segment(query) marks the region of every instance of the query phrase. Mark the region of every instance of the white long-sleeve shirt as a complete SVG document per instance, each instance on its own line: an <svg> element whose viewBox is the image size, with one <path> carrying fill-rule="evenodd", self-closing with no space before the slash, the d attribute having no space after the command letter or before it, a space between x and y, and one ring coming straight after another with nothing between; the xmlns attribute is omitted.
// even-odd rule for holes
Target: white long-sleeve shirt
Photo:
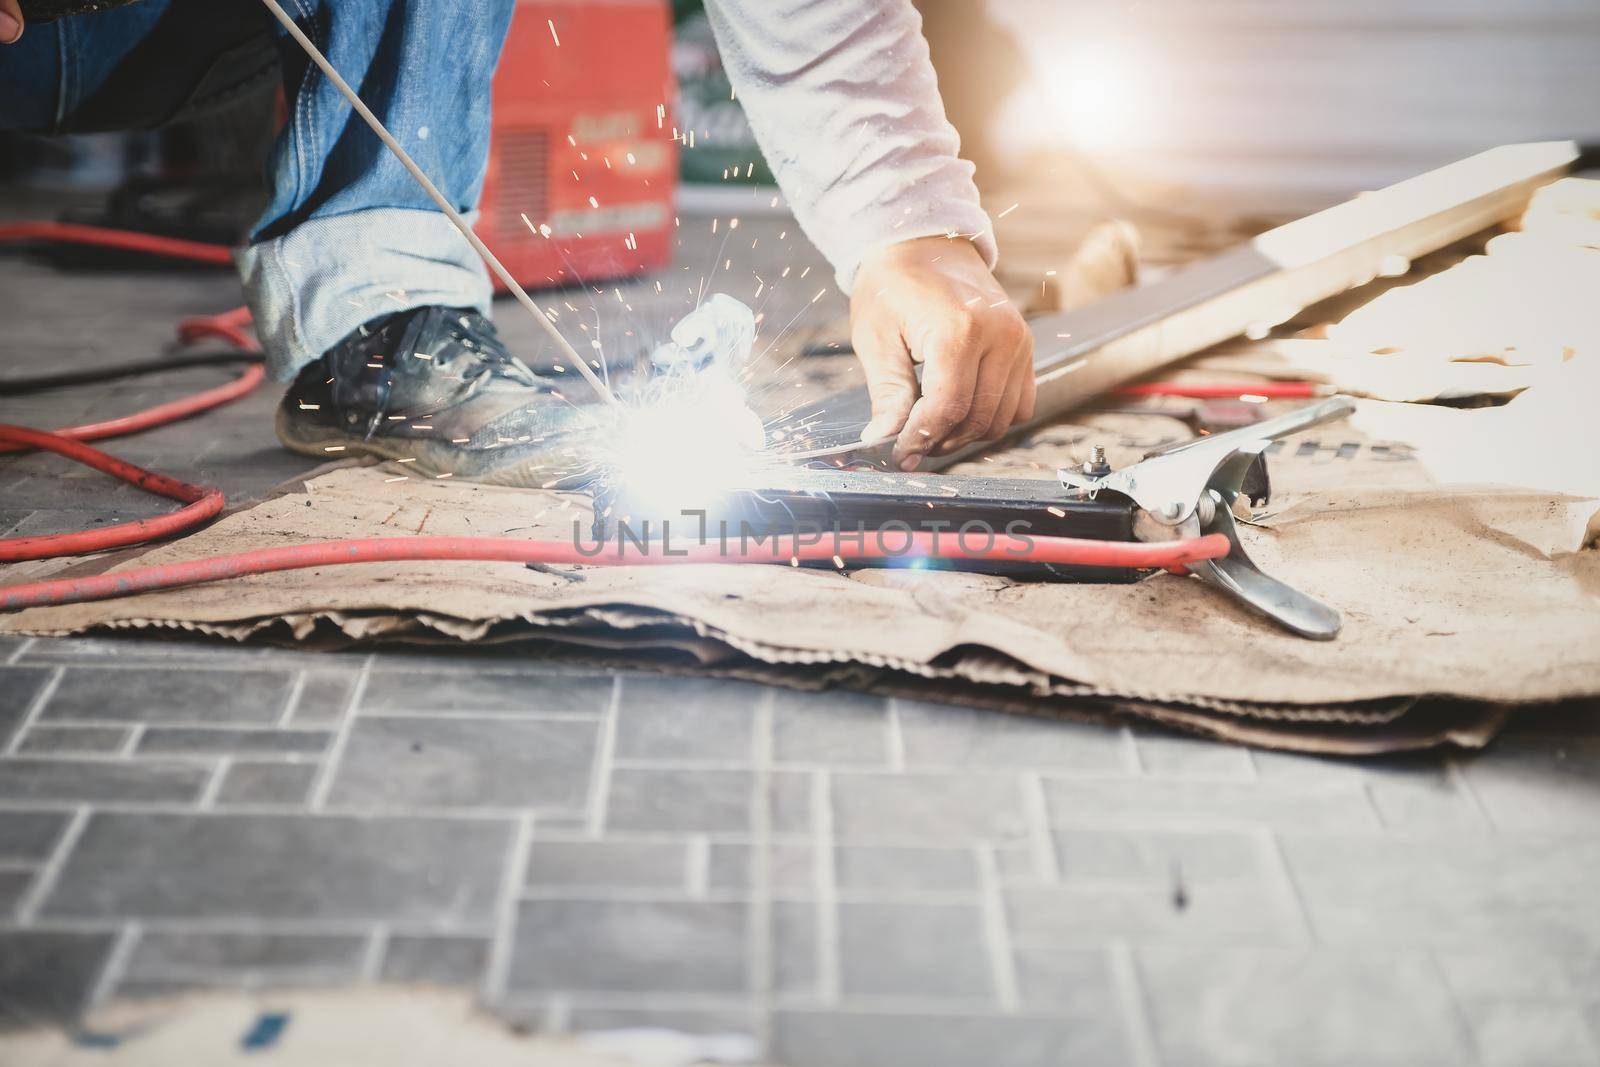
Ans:
<svg viewBox="0 0 1600 1067"><path fill-rule="evenodd" d="M991 222L980 205L971 164L959 158L958 134L946 119L919 17L910 0L708 0L707 10L727 72L765 156L802 228L833 265L840 288L848 294L862 258L873 250L910 238L957 234L971 239L992 268L997 255Z"/></svg>

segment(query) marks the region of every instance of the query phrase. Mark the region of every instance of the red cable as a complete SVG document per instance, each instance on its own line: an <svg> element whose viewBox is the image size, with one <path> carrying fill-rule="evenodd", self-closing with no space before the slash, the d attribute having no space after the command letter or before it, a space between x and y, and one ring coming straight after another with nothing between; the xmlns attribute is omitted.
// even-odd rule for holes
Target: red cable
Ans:
<svg viewBox="0 0 1600 1067"><path fill-rule="evenodd" d="M1250 395L1273 399L1306 398L1318 396L1323 386L1319 383L1303 381L1280 381L1274 382L1229 383L1215 384L1167 382L1146 382L1119 388L1116 393L1127 396L1170 396L1196 399L1233 398Z"/></svg>
<svg viewBox="0 0 1600 1067"><path fill-rule="evenodd" d="M232 265L232 251L228 246L95 226L49 221L32 221L0 225L0 241L41 240L115 248L218 265Z"/></svg>
<svg viewBox="0 0 1600 1067"><path fill-rule="evenodd" d="M92 467L143 489L188 504L174 513L98 529L42 536L0 539L0 563L96 552L169 536L200 525L221 512L225 498L219 489L188 484L144 469L66 437L23 427L0 424L0 442L8 442L7 451L46 449Z"/></svg>

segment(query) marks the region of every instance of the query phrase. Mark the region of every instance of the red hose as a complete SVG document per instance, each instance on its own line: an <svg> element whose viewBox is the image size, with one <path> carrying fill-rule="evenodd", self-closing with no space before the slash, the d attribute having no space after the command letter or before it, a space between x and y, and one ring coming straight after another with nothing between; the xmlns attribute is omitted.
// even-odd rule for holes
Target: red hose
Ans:
<svg viewBox="0 0 1600 1067"><path fill-rule="evenodd" d="M0 241L40 240L108 247L218 265L232 265L232 251L228 246L95 226L49 221L30 221L0 225Z"/></svg>

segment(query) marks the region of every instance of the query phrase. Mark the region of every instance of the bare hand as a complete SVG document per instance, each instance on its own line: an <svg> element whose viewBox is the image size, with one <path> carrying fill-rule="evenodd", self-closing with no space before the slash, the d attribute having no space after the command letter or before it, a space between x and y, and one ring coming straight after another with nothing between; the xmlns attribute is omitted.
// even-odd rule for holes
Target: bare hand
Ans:
<svg viewBox="0 0 1600 1067"><path fill-rule="evenodd" d="M0 44L14 44L22 36L24 21L19 0L0 0Z"/></svg>
<svg viewBox="0 0 1600 1067"><path fill-rule="evenodd" d="M951 452L975 441L1001 437L1012 425L1032 419L1034 409L1033 340L1025 322L991 274L975 246L963 238L928 237L905 241L877 252L862 263L855 284L851 307L851 341L862 363L872 402L872 419L861 439L873 442L897 433L893 459L902 470L914 470L927 452ZM920 391L913 364L925 365Z"/></svg>

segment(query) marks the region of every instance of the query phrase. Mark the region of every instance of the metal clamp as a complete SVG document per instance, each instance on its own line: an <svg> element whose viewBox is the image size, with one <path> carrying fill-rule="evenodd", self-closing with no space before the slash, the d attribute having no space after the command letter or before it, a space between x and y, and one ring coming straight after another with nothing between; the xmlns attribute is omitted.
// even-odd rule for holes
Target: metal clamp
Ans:
<svg viewBox="0 0 1600 1067"><path fill-rule="evenodd" d="M1057 473L1064 484L1093 496L1102 491L1114 491L1131 499L1141 511L1135 516L1134 531L1139 540L1156 541L1218 533L1227 537L1231 549L1226 557L1198 562L1188 567L1196 576L1299 635L1318 640L1331 640L1341 629L1341 617L1335 609L1260 571L1240 543L1231 509L1252 463L1273 441L1314 426L1344 418L1356 410L1353 400L1341 396L1245 427L1174 446L1121 470L1103 474L1096 470L1062 469Z"/></svg>

